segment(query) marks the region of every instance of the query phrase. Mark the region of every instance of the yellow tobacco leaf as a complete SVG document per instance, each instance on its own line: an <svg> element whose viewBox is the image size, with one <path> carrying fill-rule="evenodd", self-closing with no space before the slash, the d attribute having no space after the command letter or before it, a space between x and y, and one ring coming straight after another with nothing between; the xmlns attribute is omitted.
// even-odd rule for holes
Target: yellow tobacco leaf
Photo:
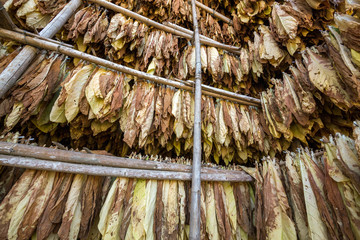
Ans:
<svg viewBox="0 0 360 240"><path fill-rule="evenodd" d="M237 216L236 203L235 199L232 185L228 182L224 182L223 184L225 193L226 201L227 212L228 212L232 229L232 234L235 235L236 235L237 223Z"/></svg>
<svg viewBox="0 0 360 240"><path fill-rule="evenodd" d="M120 178L116 178L116 179L113 183L107 195L104 203L101 209L100 213L100 217L98 225L98 228L101 234L104 236L107 229L109 214L113 205L117 190L118 184L120 180Z"/></svg>
<svg viewBox="0 0 360 240"><path fill-rule="evenodd" d="M119 178L113 182L116 184L117 189L115 190L114 199L112 199L111 192L109 192L108 197L105 203L108 205L103 204L104 210L101 214L102 219L102 223L105 222L104 217L106 218L106 225L100 225L102 231L105 226L106 231L102 238L105 240L110 240L114 239L119 240L120 238L119 234L123 216L123 203L125 196L128 184L128 178ZM114 183L113 185L110 191L113 190ZM103 213L107 213L106 217ZM110 209L107 208L110 206Z"/></svg>
<svg viewBox="0 0 360 240"><path fill-rule="evenodd" d="M282 37L288 35L290 39L294 39L296 37L297 33L298 22L296 18L292 16L285 11L284 11L282 7L279 3L275 2L273 5L272 16L272 18L275 24L277 33Z"/></svg>
<svg viewBox="0 0 360 240"><path fill-rule="evenodd" d="M21 113L23 112L24 108L24 106L22 102L19 102L15 103L11 112L11 113L6 116L5 121L5 126L7 130L11 130L19 121L21 118Z"/></svg>
<svg viewBox="0 0 360 240"><path fill-rule="evenodd" d="M68 122L70 122L75 118L79 111L79 103L81 99L80 98L82 90L90 75L94 68L94 66L89 64L81 68L69 81L70 82L65 83L64 88L65 88L67 93L67 97L65 101L65 116Z"/></svg>
<svg viewBox="0 0 360 240"><path fill-rule="evenodd" d="M210 240L211 239L216 240L220 239L220 236L218 230L218 226L216 217L215 206L215 199L214 194L213 183L206 183L206 196L205 200L206 206L206 229Z"/></svg>
<svg viewBox="0 0 360 240"><path fill-rule="evenodd" d="M157 181L155 180L149 180L146 185L146 191L145 195L146 201L146 207L145 211L144 226L146 237L147 240L151 240L155 239L154 230L154 217L156 201L157 189Z"/></svg>
<svg viewBox="0 0 360 240"><path fill-rule="evenodd" d="M327 234L327 230L325 225L321 219L321 216L319 210L317 206L317 202L312 188L310 182L307 170L302 160L300 162L300 168L303 187L305 202L309 231L309 235L312 240L328 239Z"/></svg>
<svg viewBox="0 0 360 240"><path fill-rule="evenodd" d="M132 234L134 239L137 240L144 239L145 237L145 230L144 219L146 215L146 180L140 179L137 182L134 190L132 207L131 214L131 218Z"/></svg>

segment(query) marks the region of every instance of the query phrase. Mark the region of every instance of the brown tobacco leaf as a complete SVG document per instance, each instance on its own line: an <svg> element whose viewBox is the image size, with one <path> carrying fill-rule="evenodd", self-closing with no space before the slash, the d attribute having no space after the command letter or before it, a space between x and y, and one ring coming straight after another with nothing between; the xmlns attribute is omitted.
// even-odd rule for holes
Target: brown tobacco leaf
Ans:
<svg viewBox="0 0 360 240"><path fill-rule="evenodd" d="M275 91L274 89L275 96L275 100L276 104L278 107L282 120L282 121L287 128L289 128L291 123L292 123L292 117L291 113L290 108L285 99L286 99L287 96L287 99L291 97L292 92L288 92L290 90L284 87L285 83L278 79L272 79L275 83Z"/></svg>
<svg viewBox="0 0 360 240"><path fill-rule="evenodd" d="M324 190L328 200L332 208L334 215L333 215L337 220L337 224L341 231L341 233L349 239L355 239L353 232L352 233L350 222L346 208L342 199L341 193L339 190L337 182L334 181L330 175L330 168L331 168L328 160L326 156L325 157L324 161L325 169Z"/></svg>
<svg viewBox="0 0 360 240"><path fill-rule="evenodd" d="M348 94L345 90L343 85L338 77L336 72L333 67L329 59L318 54L308 48L307 48L305 53L303 55L304 61L306 65L307 69L309 73L309 78L312 83L318 90L322 92L330 98L336 105L342 109L346 109L352 106L351 100Z"/></svg>
<svg viewBox="0 0 360 240"><path fill-rule="evenodd" d="M169 182L169 186L167 200L166 209L164 209L165 217L164 215L164 220L166 220L162 223L167 226L166 227L165 234L167 239L177 239L178 231L179 231L178 227L179 223L179 206L177 197L178 193L178 185L177 181L171 181ZM164 196L163 194L163 198L164 200ZM165 192L162 193L165 194Z"/></svg>
<svg viewBox="0 0 360 240"><path fill-rule="evenodd" d="M330 4L328 0L306 0L306 1L309 5L311 7L314 9L320 10L318 9L324 9L329 8Z"/></svg>
<svg viewBox="0 0 360 240"><path fill-rule="evenodd" d="M339 235L338 229L335 223L335 219L332 217L334 216L332 212L324 192L325 177L323 169L321 169L316 163L315 161L308 151L304 153L302 158L306 167L306 169L311 187L313 190L316 200L318 209L319 209L321 219L325 225L328 231L328 237L331 239L338 239Z"/></svg>
<svg viewBox="0 0 360 240"><path fill-rule="evenodd" d="M115 77L119 79L118 80L116 84L115 89L113 93L113 97L112 99L110 112L114 112L119 110L123 105L124 97L124 83L125 75L123 74L119 74Z"/></svg>
<svg viewBox="0 0 360 240"><path fill-rule="evenodd" d="M166 33L166 36L164 40L164 45L162 50L162 54L165 59L170 59L171 50L172 46L173 37L171 33Z"/></svg>
<svg viewBox="0 0 360 240"><path fill-rule="evenodd" d="M351 60L351 54L349 49L345 47L342 40L340 36L337 32L333 27L329 27L330 31L330 34L324 32L323 36L329 48L329 52L332 59L334 61L335 69L340 73L342 81L345 83L346 90L349 94L354 104L358 103L360 100L360 87L358 86L358 82L360 79L360 73L358 69L354 65Z"/></svg>
<svg viewBox="0 0 360 240"><path fill-rule="evenodd" d="M289 14L294 17L299 21L299 25L302 27L311 29L313 26L313 12L311 8L306 2L307 1L297 0L289 0L283 5L283 9Z"/></svg>
<svg viewBox="0 0 360 240"><path fill-rule="evenodd" d="M154 218L154 228L155 238L156 240L160 240L161 238L161 228L162 224L161 224L163 212L163 208L162 197L163 181L157 181L157 190L155 211Z"/></svg>
<svg viewBox="0 0 360 240"><path fill-rule="evenodd" d="M263 168L262 173L264 181L263 185L264 209L263 222L268 239L276 239L280 238L287 239L295 239L296 237L295 225L290 217L291 210L288 201L284 188L275 164L272 160L263 161Z"/></svg>
<svg viewBox="0 0 360 240"><path fill-rule="evenodd" d="M200 203L200 233L201 239L203 239L208 240L209 238L207 237L206 228L206 211L205 194L205 187L206 187L205 183L201 183Z"/></svg>
<svg viewBox="0 0 360 240"><path fill-rule="evenodd" d="M144 60L144 65L147 66L148 62L148 61L150 58L155 52L156 45L158 41L160 35L160 31L152 31L149 36L146 42L145 49L145 53L142 55L144 55L143 62Z"/></svg>
<svg viewBox="0 0 360 240"><path fill-rule="evenodd" d="M123 204L124 204L123 207L124 210L119 233L120 239L125 239L130 223L131 219L131 212L133 195L136 184L136 180L134 179L129 179L129 180L126 192L125 197Z"/></svg>
<svg viewBox="0 0 360 240"><path fill-rule="evenodd" d="M281 39L292 39L296 38L299 21L295 17L290 14L286 12L286 5L281 5L275 2L273 6L272 15L272 24L274 24L274 27L276 31L277 37Z"/></svg>
<svg viewBox="0 0 360 240"><path fill-rule="evenodd" d="M288 194L290 197L290 203L294 213L294 219L299 237L302 240L309 239L308 225L305 205L305 201L303 192L303 188L300 174L299 173L300 170L298 164L295 160L294 153L287 153L285 160L286 173L284 174L288 182Z"/></svg>
<svg viewBox="0 0 360 240"><path fill-rule="evenodd" d="M251 218L250 194L249 187L247 183L238 183L233 185L235 200L237 204L236 203L237 217L237 221L238 223L245 232L250 235L252 234L254 229L253 228Z"/></svg>
<svg viewBox="0 0 360 240"><path fill-rule="evenodd" d="M360 172L359 174L360 165L359 158L357 154L357 150L356 149L354 140L346 136L339 134L341 133L336 133L336 140L338 160L340 162L341 168L341 169L346 176L350 178L352 183L354 187L359 194L360 191Z"/></svg>
<svg viewBox="0 0 360 240"><path fill-rule="evenodd" d="M0 233L1 239L6 239L9 227L10 221L15 211L18 204L25 195L30 187L32 181L35 176L36 170L26 170L15 184L7 195L3 200L0 205Z"/></svg>
<svg viewBox="0 0 360 240"><path fill-rule="evenodd" d="M70 39L77 39L78 37L78 35L77 28L83 17L87 12L89 8L90 7L87 7L82 9L75 14L74 19L72 26L71 26L67 37Z"/></svg>
<svg viewBox="0 0 360 240"><path fill-rule="evenodd" d="M49 70L49 72L46 77L47 87L47 93L43 101L49 101L52 99L54 91L55 91L62 79L62 74L60 73L62 61L63 61L63 57L57 57L56 59Z"/></svg>
<svg viewBox="0 0 360 240"><path fill-rule="evenodd" d="M39 10L43 15L50 14L54 14L54 15L62 9L67 3L67 1L65 0L59 0L55 1L47 0L39 0L38 2L38 6Z"/></svg>
<svg viewBox="0 0 360 240"><path fill-rule="evenodd" d="M119 232L123 210L124 202L125 197L129 179L125 178L120 178L118 183L117 190L117 194L115 195L115 199L113 205L108 214L108 221L106 224L106 233L102 235L105 238L110 237L114 238L115 237L119 237Z"/></svg>
<svg viewBox="0 0 360 240"><path fill-rule="evenodd" d="M155 54L157 59L162 59L164 55L165 48L166 38L166 34L163 30L162 32L161 30L160 35L156 44L155 49Z"/></svg>
<svg viewBox="0 0 360 240"><path fill-rule="evenodd" d="M294 80L288 74L284 73L283 74L283 78L285 94L284 99L286 105L288 109L294 116L299 123L303 126L307 125L309 121L309 116L303 112L302 107L295 88L294 85Z"/></svg>
<svg viewBox="0 0 360 240"><path fill-rule="evenodd" d="M101 75L99 79L100 87L100 91L103 98L105 98L113 87L114 87L114 81L117 75L116 73L111 71L111 75L104 75L106 74Z"/></svg>
<svg viewBox="0 0 360 240"><path fill-rule="evenodd" d="M96 176L89 176L86 181L84 185L83 192L81 208L82 206L82 213L83 213L81 217L80 228L78 237L82 239L87 237L89 233L91 225L92 225L94 220L96 207L97 203L98 203L101 196L101 190L103 179L102 177Z"/></svg>
<svg viewBox="0 0 360 240"><path fill-rule="evenodd" d="M136 126L136 119L138 112L138 110L140 110L141 103L145 89L145 84L138 84L133 91L135 91L134 99L133 100L130 106L129 113L129 114L126 125L126 129L124 132L124 142L126 142L131 148L133 145L135 140L138 135L139 131L139 128L140 127Z"/></svg>
<svg viewBox="0 0 360 240"><path fill-rule="evenodd" d="M157 134L156 133L160 134L161 132L159 128L160 125L162 120L162 115L164 104L164 97L166 89L161 87L160 87L156 89L156 95L155 93L156 99L155 103L154 118L153 124L152 126L149 134L153 133Z"/></svg>
<svg viewBox="0 0 360 240"><path fill-rule="evenodd" d="M140 133L139 134L139 146L140 148L144 146L153 123L155 106L155 86L151 84L150 83L147 87L144 98L142 101L142 108L139 112L138 110L138 115L136 119L136 123L139 129L141 129Z"/></svg>
<svg viewBox="0 0 360 240"><path fill-rule="evenodd" d="M219 183L214 183L214 193L215 199L216 213L216 217L218 224L218 228L221 239L231 239L231 229L230 224L228 219L225 219L225 205L224 207L225 202L223 200L223 192L222 185Z"/></svg>
<svg viewBox="0 0 360 240"><path fill-rule="evenodd" d="M300 82L301 75L300 70L293 66L290 66L290 70L292 73L292 78L289 79L291 84L293 85L300 102L302 111L306 114L312 114L316 109L316 105L315 101L311 92L305 90L305 86Z"/></svg>
<svg viewBox="0 0 360 240"><path fill-rule="evenodd" d="M3 166L0 170L0 204L4 198L9 192L14 185L25 170L17 168L11 167L5 167Z"/></svg>
<svg viewBox="0 0 360 240"><path fill-rule="evenodd" d="M256 142L259 144L259 150L261 151L265 151L265 142L264 144L265 137L265 133L261 125L261 118L262 114L260 113L259 112L257 108L251 107L250 109L249 107L252 125L252 133Z"/></svg>
<svg viewBox="0 0 360 240"><path fill-rule="evenodd" d="M50 198L44 211L40 219L38 224L36 233L37 235L37 239L42 240L46 239L50 235L54 229L56 224L60 222L61 218L65 205L65 201L62 201L62 207L56 207L60 205L61 199L65 199L66 194L63 193L66 192L67 193L70 188L72 179L72 175L68 174L61 173L57 173L55 177L54 184L52 191L50 194ZM58 217L53 217L51 220L51 209L55 209L56 213Z"/></svg>
<svg viewBox="0 0 360 240"><path fill-rule="evenodd" d="M93 16L95 11L96 10L92 7L88 8L87 9L87 10L82 17L81 21L79 23L76 27L76 31L80 34L84 35L86 32L88 28L89 21L93 19L94 19L95 16Z"/></svg>
<svg viewBox="0 0 360 240"><path fill-rule="evenodd" d="M81 216L78 216L78 211L81 214L81 201L83 188L87 178L87 176L78 174L74 177L71 188L68 194L67 200L65 205L65 209L64 213L62 217L62 221L59 231L58 229L58 234L61 239L68 239L77 238L80 227Z"/></svg>
<svg viewBox="0 0 360 240"><path fill-rule="evenodd" d="M45 54L41 54L41 57L37 58L31 66L31 67L27 69L27 70L17 84L19 86L11 93L14 99L18 101L22 101L25 95L30 91L38 86L42 81L46 75L49 68L50 59L45 59Z"/></svg>
<svg viewBox="0 0 360 240"><path fill-rule="evenodd" d="M335 22L340 30L342 41L343 39L344 43L348 48L353 49L358 52L360 52L360 42L358 36L360 29L360 23L359 19L353 16L348 15L344 14L339 14L335 13L334 18Z"/></svg>
<svg viewBox="0 0 360 240"><path fill-rule="evenodd" d="M29 239L32 235L32 234L35 229L42 214L45 209L48 202L53 185L55 176L55 172L43 171L44 177L43 183L40 185L36 195L32 195L32 200L31 198L26 209L21 223L18 229L17 236L18 239ZM36 179L36 181L41 181L40 179Z"/></svg>

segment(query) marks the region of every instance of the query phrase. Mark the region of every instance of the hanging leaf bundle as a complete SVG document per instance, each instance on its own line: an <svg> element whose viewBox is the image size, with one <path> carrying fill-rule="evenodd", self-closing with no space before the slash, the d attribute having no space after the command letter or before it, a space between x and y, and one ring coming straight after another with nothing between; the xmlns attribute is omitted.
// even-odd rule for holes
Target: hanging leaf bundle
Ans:
<svg viewBox="0 0 360 240"><path fill-rule="evenodd" d="M67 3L67 0L52 1L44 0L24 0L26 1L20 0L6 0L4 6L7 11L14 13L13 18L21 27L26 29L33 30L42 29L46 27L46 26L54 16L56 16Z"/></svg>

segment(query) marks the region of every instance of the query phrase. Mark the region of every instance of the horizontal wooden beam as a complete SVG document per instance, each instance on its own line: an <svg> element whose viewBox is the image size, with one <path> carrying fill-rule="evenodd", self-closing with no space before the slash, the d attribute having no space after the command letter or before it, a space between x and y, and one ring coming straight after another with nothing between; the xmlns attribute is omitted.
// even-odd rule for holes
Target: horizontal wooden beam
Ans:
<svg viewBox="0 0 360 240"><path fill-rule="evenodd" d="M229 18L228 18L222 14L209 7L205 5L200 2L196 1L196 5L197 7L202 9L211 14L212 16L217 18L229 24L230 25L234 24L233 23L231 19Z"/></svg>
<svg viewBox="0 0 360 240"><path fill-rule="evenodd" d="M64 150L42 147L14 143L0 142L0 154L29 158L35 158L39 160L43 160L67 163L99 166L103 166L119 168L139 169L153 171L168 171L175 175L181 172L184 173L191 173L191 166L182 164L168 163L146 160L135 159L103 155L93 154ZM229 170L206 167L202 167L201 172L202 176L205 176L205 179L218 179L215 181L244 182L253 181L252 177L242 170Z"/></svg>
<svg viewBox="0 0 360 240"><path fill-rule="evenodd" d="M6 166L49 171L61 172L77 174L82 174L100 176L109 176L118 177L135 178L159 180L191 181L192 173L166 171L148 170L139 169L121 168L102 166L70 163L55 161L43 160L35 158L14 156L10 155L4 155L0 154L0 165ZM240 182L238 181L229 181L225 175L221 174L205 174L200 177L202 181L231 182Z"/></svg>

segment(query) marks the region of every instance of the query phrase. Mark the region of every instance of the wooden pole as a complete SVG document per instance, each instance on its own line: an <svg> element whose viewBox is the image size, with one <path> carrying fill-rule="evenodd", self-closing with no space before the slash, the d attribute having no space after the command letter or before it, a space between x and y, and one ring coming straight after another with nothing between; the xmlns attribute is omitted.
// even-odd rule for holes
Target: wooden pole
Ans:
<svg viewBox="0 0 360 240"><path fill-rule="evenodd" d="M191 173L191 166L187 165L171 163L166 163L154 161L135 159L120 157L93 154L64 150L41 147L14 143L0 142L0 154L16 156L28 158L35 158L43 160L54 161L69 163L90 165L123 168L139 169L163 171ZM204 175L211 174L220 176L224 181L235 182L243 182L252 181L252 177L243 171L219 169L207 167L202 167L201 171Z"/></svg>
<svg viewBox="0 0 360 240"><path fill-rule="evenodd" d="M201 62L200 37L197 18L196 7L195 0L191 0L192 9L193 29L194 33L193 40L195 47L195 90L194 117L193 150L192 173L191 203L190 208L190 227L189 240L196 240L200 239L200 212L201 182L201 159L202 155L201 142L201 94L202 96L201 89L201 74Z"/></svg>
<svg viewBox="0 0 360 240"><path fill-rule="evenodd" d="M190 40L192 39L192 35L177 30L152 20L134 12L122 7L109 2L104 0L89 0L89 2L92 2L97 4L108 9L124 14L126 16L130 17L161 30L186 38ZM223 49L238 55L240 54L240 48L238 47L228 45L217 42L213 40L201 39L201 43L205 45L211 46Z"/></svg>
<svg viewBox="0 0 360 240"><path fill-rule="evenodd" d="M16 27L16 26L13 22L11 18L8 14L2 3L0 1L0 19L1 19L0 23L0 27L3 28L10 30L14 30Z"/></svg>
<svg viewBox="0 0 360 240"><path fill-rule="evenodd" d="M213 9L197 1L196 2L196 6L204 10L209 13L213 16L229 24L230 25L234 24L233 23L231 19L229 18L228 18L222 14L221 14Z"/></svg>
<svg viewBox="0 0 360 240"><path fill-rule="evenodd" d="M82 59L99 65L105 67L134 76L161 84L172 86L176 88L183 89L192 92L193 88L183 83L161 77L149 74L109 61L80 51L43 40L23 35L16 32L3 29L0 29L0 37L6 38L36 47L52 51L56 51L71 57ZM237 99L247 103L249 105L260 106L260 100L255 98L243 95L238 94L220 89L207 86L206 88L211 90L218 95L222 95ZM211 95L206 92L205 91L204 94Z"/></svg>
<svg viewBox="0 0 360 240"><path fill-rule="evenodd" d="M124 177L131 178L151 179L158 180L167 180L190 181L192 173L166 171L148 170L139 169L121 168L93 165L69 163L63 162L44 160L34 158L5 155L0 155L0 165L6 166L23 168L40 170L61 172L77 174L82 174L100 176ZM212 181L221 182L228 181L226 176L222 174L215 174L209 173L202 176L202 181Z"/></svg>
<svg viewBox="0 0 360 240"><path fill-rule="evenodd" d="M194 34L193 31L190 30L182 27L178 25L168 22L167 22L162 23L166 26L171 27L175 29L183 32L187 34L193 35ZM216 42L216 41L210 38L200 34L200 39L205 39L209 41L213 41Z"/></svg>
<svg viewBox="0 0 360 240"><path fill-rule="evenodd" d="M63 45L70 48L75 48L72 45L57 41L50 38L43 37L37 34L29 32L25 30L15 27L14 31L18 32L19 33L27 35L25 36L30 36L36 38L44 40L61 45Z"/></svg>
<svg viewBox="0 0 360 240"><path fill-rule="evenodd" d="M261 107L261 103L260 99L250 97L246 100L240 99L236 96L240 95L232 92L202 84L202 92L206 95L207 95L218 98L223 98L223 99L239 103L241 104L250 105ZM194 81L190 80L186 80L186 81L175 78L173 79L180 82L181 82L189 86L194 86ZM251 102L251 104L248 103Z"/></svg>
<svg viewBox="0 0 360 240"><path fill-rule="evenodd" d="M6 93L16 82L25 71L28 67L36 55L38 51L36 48L29 46L25 46L21 51L3 71L0 75L0 99L3 98ZM79 0L71 0L59 13L40 33L39 35L46 38L52 38L61 28L73 14L83 1ZM25 40L24 44L27 44Z"/></svg>

